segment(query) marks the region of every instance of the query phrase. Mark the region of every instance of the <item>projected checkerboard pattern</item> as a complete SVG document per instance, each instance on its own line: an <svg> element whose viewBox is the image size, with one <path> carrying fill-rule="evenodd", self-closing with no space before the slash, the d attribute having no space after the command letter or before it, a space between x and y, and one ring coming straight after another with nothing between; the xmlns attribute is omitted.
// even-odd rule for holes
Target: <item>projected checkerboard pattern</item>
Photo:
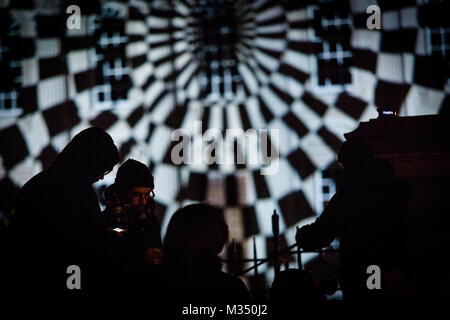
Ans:
<svg viewBox="0 0 450 320"><path fill-rule="evenodd" d="M385 1L351 1L345 6L347 15L325 19L324 35L331 26L337 30L345 24L349 38L318 41L314 12L331 5L339 6L338 1L234 1L237 22L233 58L231 90L205 90L205 84L224 80L226 75L219 73L204 80L205 68L205 50L198 35L199 15L196 0L172 1L172 7L164 1L87 2L81 5L81 30L66 30L64 10L37 10L31 2L8 1L2 9L19 22L21 51L21 83L17 90L20 116L0 116L1 178L10 185L20 186L48 165L77 132L91 125L102 127L111 134L123 160L134 158L149 165L155 177L157 207L164 231L171 216L179 206L192 201L207 201L223 209L240 254L252 258L252 237L257 242L259 257L265 257L271 249L270 217L274 209L279 213L282 243L293 244L296 226L312 220L320 212L334 190L333 179L322 174L337 160L335 154L343 140L343 134L356 128L359 122L377 117L376 108L395 110L401 115L431 114L448 111L449 103L447 38L435 45L426 39L428 5L404 0L401 4ZM260 176L259 168L245 164L200 166L190 165L175 166L169 157L174 143L169 140L174 129L184 128L192 132L192 122L202 121L203 132L209 128L280 129L280 142L271 141L280 157L278 175ZM382 30L366 29L366 7L378 3L383 11ZM91 27L105 11L112 13L120 26L116 33L111 28L102 30L102 25ZM330 67L344 67L337 86L321 86L321 80L333 75ZM114 171L105 178L104 184L113 183ZM212 47L210 61L217 61ZM258 271L271 270L270 266L264 265ZM434 52L446 52L437 59ZM5 94L14 95L12 88ZM330 59L338 63L329 66ZM6 43L2 32L1 44ZM214 99L207 99L215 91ZM438 30L447 30L444 24Z"/></svg>
<svg viewBox="0 0 450 320"><path fill-rule="evenodd" d="M21 65L19 61L20 57L20 45L19 41L20 37L20 26L18 21L5 10L0 10L1 27L0 46L0 72L2 75L0 82L0 114L7 115L21 114L21 108L18 103L19 97L19 92L22 74Z"/></svg>

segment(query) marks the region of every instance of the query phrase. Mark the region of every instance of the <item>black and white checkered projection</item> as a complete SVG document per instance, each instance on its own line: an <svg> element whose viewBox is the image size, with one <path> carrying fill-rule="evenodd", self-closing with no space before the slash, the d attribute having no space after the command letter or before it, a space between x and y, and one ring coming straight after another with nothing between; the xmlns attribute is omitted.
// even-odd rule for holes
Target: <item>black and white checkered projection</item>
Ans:
<svg viewBox="0 0 450 320"><path fill-rule="evenodd" d="M314 219L334 191L335 185L327 171L336 159L335 153L343 140L343 134L352 130L362 121L377 117L377 108L395 111L401 116L448 112L450 27L445 15L448 11L448 2L425 0L379 1L184 0L148 1L9 1L0 1L0 61L1 65L0 110L0 171L2 195L1 216L6 217L11 207L11 199L18 187L47 166L78 131L93 125L101 127L111 134L120 151L121 159L134 158L149 165L155 177L158 212L164 230L171 216L179 206L194 201L205 201L223 208L233 238L242 256L252 258L252 241L255 236L259 257L265 257L270 249L271 219L274 208L280 215L280 229L284 243L293 244L296 226ZM173 131L180 128L187 130L194 141L209 129L220 129L225 139L226 129L278 129L280 139L269 139L279 171L273 175L260 175L261 166L249 163L228 165L197 163L174 165L170 153L176 142L170 141ZM368 29L366 8L375 4L381 8L381 29ZM66 8L75 3L81 10L80 29L68 29ZM231 156L261 151L255 146L233 141L225 150ZM101 183L106 186L114 180L115 170ZM201 130L194 130L195 121L201 121ZM271 267L263 264L259 272Z"/></svg>

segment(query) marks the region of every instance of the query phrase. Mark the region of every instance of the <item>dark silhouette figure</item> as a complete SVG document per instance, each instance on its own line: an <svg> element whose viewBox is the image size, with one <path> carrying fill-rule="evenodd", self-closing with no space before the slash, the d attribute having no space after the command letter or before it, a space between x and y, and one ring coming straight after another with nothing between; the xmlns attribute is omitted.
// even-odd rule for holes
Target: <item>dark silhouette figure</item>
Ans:
<svg viewBox="0 0 450 320"><path fill-rule="evenodd" d="M296 303L303 302L320 301L320 296L318 291L313 282L313 279L307 271L295 269L289 269L280 272L275 279L269 291L269 299L276 304L285 307L292 303L293 303L296 309L297 307Z"/></svg>
<svg viewBox="0 0 450 320"><path fill-rule="evenodd" d="M165 296L178 301L206 301L210 302L239 301L245 301L249 299L249 293L244 283L238 278L221 271L221 262L218 256L228 239L228 227L221 212L217 209L205 204L193 204L178 210L172 217L169 223L163 244L163 261L165 277Z"/></svg>
<svg viewBox="0 0 450 320"><path fill-rule="evenodd" d="M50 295L64 293L76 294L88 292L95 289L96 285L95 281L100 270L101 250L102 244L100 230L100 209L96 195L91 185L108 173L119 160L118 151L109 134L99 128L91 127L77 134L58 156L54 163L47 169L36 175L23 186L19 193L14 214L8 236L9 262L8 260L9 273L7 277L10 282L8 294L16 293L21 295L32 292L38 298L42 293ZM69 265L77 265L81 271L81 290L69 290L66 283L68 278L74 272L66 273Z"/></svg>
<svg viewBox="0 0 450 320"><path fill-rule="evenodd" d="M160 224L154 213L155 206L154 195L154 179L148 167L144 164L133 159L129 159L119 167L114 184L108 187L105 193L106 201L106 207L103 213L107 231L108 244L109 268L112 274L104 285L108 287L119 288L130 294L137 294L142 289L141 285L146 272L158 271L158 267L162 261L162 246ZM111 281L112 277L116 280Z"/></svg>
<svg viewBox="0 0 450 320"><path fill-rule="evenodd" d="M309 250L314 250L328 246L335 238L339 237L341 246L339 278L345 300L357 299L388 298L392 293L385 290L402 290L402 288L393 288L390 284L386 284L394 275L403 274L404 267L405 245L404 240L405 232L404 219L407 211L408 193L404 185L394 180L394 171L392 166L386 161L372 157L366 144L362 140L356 139L345 142L339 151L338 160L343 165L343 188L335 194L322 213L313 224L302 227L296 235L297 242L300 247ZM368 290L367 280L371 274L366 273L369 265L378 265L381 270L381 290Z"/></svg>

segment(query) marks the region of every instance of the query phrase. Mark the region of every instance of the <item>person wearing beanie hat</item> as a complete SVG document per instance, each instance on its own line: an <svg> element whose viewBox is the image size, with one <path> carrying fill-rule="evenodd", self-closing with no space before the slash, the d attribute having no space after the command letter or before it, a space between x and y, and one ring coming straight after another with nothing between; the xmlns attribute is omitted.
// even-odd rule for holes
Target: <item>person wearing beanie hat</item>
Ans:
<svg viewBox="0 0 450 320"><path fill-rule="evenodd" d="M118 170L117 175L115 181L116 186L122 189L128 189L138 187L147 187L153 189L154 187L154 180L152 175L148 167L144 164L140 162L133 159L129 159L122 164Z"/></svg>
<svg viewBox="0 0 450 320"><path fill-rule="evenodd" d="M146 165L133 159L128 159L118 169L114 183L105 190L106 207L103 212L110 240L109 248L113 266L124 278L124 282L118 285L125 289L134 290L136 285L141 281L140 277L145 270L158 268L162 261L160 223L154 213L155 206L154 195L154 179L150 170Z"/></svg>
<svg viewBox="0 0 450 320"><path fill-rule="evenodd" d="M118 170L117 175L113 187L125 202L125 204L138 208L144 213L149 209L153 212L154 200L153 202L154 192L153 193L154 185L154 179L148 167L142 163L133 159L128 159Z"/></svg>

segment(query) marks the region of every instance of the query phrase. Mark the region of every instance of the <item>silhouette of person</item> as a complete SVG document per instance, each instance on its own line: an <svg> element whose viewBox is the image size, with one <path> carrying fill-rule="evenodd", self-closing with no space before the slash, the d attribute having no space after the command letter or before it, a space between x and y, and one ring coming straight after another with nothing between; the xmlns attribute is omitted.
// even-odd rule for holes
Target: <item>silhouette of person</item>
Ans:
<svg viewBox="0 0 450 320"><path fill-rule="evenodd" d="M123 289L133 292L142 281L143 273L155 271L156 267L162 263L162 246L160 224L154 213L155 206L154 195L154 179L148 167L144 164L133 159L129 159L119 167L114 184L108 187L105 193L106 201L106 207L103 214L109 235L109 248L111 263L115 272L122 275L122 282L117 284Z"/></svg>
<svg viewBox="0 0 450 320"><path fill-rule="evenodd" d="M100 234L100 209L96 195L91 185L105 176L119 160L118 150L109 134L97 127L92 127L79 132L61 152L51 166L29 180L20 190L16 204L15 213L11 222L10 245L12 255L11 280L12 289L17 290L17 294L28 292L49 294L72 293L84 293L95 289L95 281L99 266L101 241ZM80 267L81 290L68 290L67 281L69 276L68 269L72 264Z"/></svg>
<svg viewBox="0 0 450 320"><path fill-rule="evenodd" d="M305 302L318 301L321 299L311 276L306 270L288 269L280 272L273 282L271 287L269 290L269 298L273 303L281 304L285 307L287 305L287 301L291 302L295 300L297 302Z"/></svg>
<svg viewBox="0 0 450 320"><path fill-rule="evenodd" d="M172 217L169 223L163 244L163 263L165 274L165 296L181 301L198 301L219 302L236 300L241 301L249 300L249 293L244 283L238 278L221 271L221 262L218 256L228 239L228 227L221 212L214 207L204 204L192 204L178 210Z"/></svg>
<svg viewBox="0 0 450 320"><path fill-rule="evenodd" d="M343 167L343 188L334 195L322 213L314 223L300 228L296 236L297 244L302 248L309 250L319 249L327 246L336 238L340 238L340 262L339 279L345 300L357 299L384 298L388 296L384 288L383 281L387 280L404 268L404 259L405 251L404 236L405 232L404 219L407 209L408 193L404 185L394 180L394 171L392 166L386 161L374 158L365 142L360 139L345 141L338 153L338 161ZM367 283L369 276L366 269L371 265L380 266L382 286L381 290L369 290Z"/></svg>

